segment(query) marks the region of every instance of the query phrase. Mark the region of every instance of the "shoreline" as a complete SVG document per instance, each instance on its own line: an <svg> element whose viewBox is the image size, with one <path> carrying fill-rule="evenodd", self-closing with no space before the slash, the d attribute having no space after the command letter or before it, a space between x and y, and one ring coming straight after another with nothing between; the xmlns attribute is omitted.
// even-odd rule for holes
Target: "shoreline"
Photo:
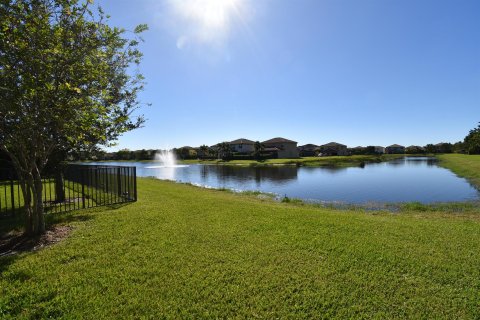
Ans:
<svg viewBox="0 0 480 320"><path fill-rule="evenodd" d="M364 155L342 156L318 157L310 157L287 159L268 159L263 161L251 160L202 160L198 159L190 160L178 160L178 164L198 164L207 165L230 166L256 166L260 167L265 166L290 166L329 167L349 167L360 166L369 163L376 163L385 162L406 157L415 157L434 156L427 154L423 155L391 154L385 154L383 155ZM97 161L91 160L86 161L82 161L79 163L87 163L96 162L100 163L107 162L131 163L135 162L146 163L155 163L155 160L101 160Z"/></svg>

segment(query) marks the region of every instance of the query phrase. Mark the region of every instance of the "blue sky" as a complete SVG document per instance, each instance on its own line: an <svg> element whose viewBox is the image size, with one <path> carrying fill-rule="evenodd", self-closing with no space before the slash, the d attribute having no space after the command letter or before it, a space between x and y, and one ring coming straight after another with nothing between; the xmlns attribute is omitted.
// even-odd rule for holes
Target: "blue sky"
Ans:
<svg viewBox="0 0 480 320"><path fill-rule="evenodd" d="M151 29L144 34L145 43L140 46L145 58L140 68L148 83L140 99L153 105L140 110L148 119L144 128L125 134L113 150L209 145L242 137L260 141L279 136L295 140L302 144L310 143L321 144L334 141L352 146L363 145L416 144L421 145L445 141L454 142L462 139L480 120L480 1L475 0L155 0L96 0L110 16L111 24L132 30L136 24L147 23Z"/></svg>

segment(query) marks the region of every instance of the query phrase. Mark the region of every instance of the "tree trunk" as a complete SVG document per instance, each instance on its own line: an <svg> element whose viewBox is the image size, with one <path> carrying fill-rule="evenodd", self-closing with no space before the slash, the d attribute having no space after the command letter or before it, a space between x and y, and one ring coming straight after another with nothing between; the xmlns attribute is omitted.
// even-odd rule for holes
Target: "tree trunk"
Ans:
<svg viewBox="0 0 480 320"><path fill-rule="evenodd" d="M27 181L25 177L19 173L19 181L21 188L24 201L24 220L25 226L24 224L25 229L24 231L25 235L29 236L30 237L34 235L33 220L33 211L31 205L31 190L27 183Z"/></svg>
<svg viewBox="0 0 480 320"><path fill-rule="evenodd" d="M9 156L15 169L22 192L24 203L24 216L25 228L24 232L26 236L31 237L37 236L43 234L46 230L45 226L43 197L43 186L40 172L43 165L40 168L37 164L36 160L32 160L22 156L20 158L11 153L3 146L2 150L6 152Z"/></svg>
<svg viewBox="0 0 480 320"><path fill-rule="evenodd" d="M38 219L35 210L34 202L35 200L34 182L33 177L31 173L26 175L25 180L24 205L25 213L26 217L25 222L26 222L25 229L25 234L30 237L35 236L37 233Z"/></svg>
<svg viewBox="0 0 480 320"><path fill-rule="evenodd" d="M37 227L36 234L39 235L45 233L46 229L44 216L43 193L42 195L43 190L43 186L42 179L40 173L37 168L35 168L34 175L34 185L35 189L34 202L34 208L35 208L34 212L37 218Z"/></svg>
<svg viewBox="0 0 480 320"><path fill-rule="evenodd" d="M60 203L64 202L65 200L65 196L63 178L62 173L60 168L58 168L55 172L55 196L56 194L55 202Z"/></svg>
<svg viewBox="0 0 480 320"><path fill-rule="evenodd" d="M25 228L24 232L26 236L31 237L37 236L42 234L46 231L44 216L43 196L42 198L43 187L41 177L36 168L34 173L29 173L23 176L20 180L21 187L24 200Z"/></svg>

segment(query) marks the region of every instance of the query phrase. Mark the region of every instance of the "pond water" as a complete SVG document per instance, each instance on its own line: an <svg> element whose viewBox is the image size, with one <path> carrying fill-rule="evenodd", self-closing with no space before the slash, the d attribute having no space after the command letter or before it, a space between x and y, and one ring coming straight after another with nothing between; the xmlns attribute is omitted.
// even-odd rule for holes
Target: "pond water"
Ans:
<svg viewBox="0 0 480 320"><path fill-rule="evenodd" d="M410 202L415 201L426 203L480 200L480 192L465 179L459 177L450 171L437 165L436 159L425 157L407 157L387 162L367 164L363 167L333 168L282 166L254 167L206 165L192 165L174 168L152 168L156 163L148 163L102 162L101 164L136 166L138 176L186 182L205 187L226 188L241 191L258 191L307 200L314 201L337 202L357 204L372 202Z"/></svg>

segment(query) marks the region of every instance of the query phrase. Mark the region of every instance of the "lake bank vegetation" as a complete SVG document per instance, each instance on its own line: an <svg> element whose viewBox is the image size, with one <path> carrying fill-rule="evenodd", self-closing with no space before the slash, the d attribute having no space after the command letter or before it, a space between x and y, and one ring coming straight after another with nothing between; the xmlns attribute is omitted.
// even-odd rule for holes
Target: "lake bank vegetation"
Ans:
<svg viewBox="0 0 480 320"><path fill-rule="evenodd" d="M480 189L480 155L451 154L447 155L438 155L437 157L440 161L440 165L452 171L458 175L467 179L478 188Z"/></svg>

